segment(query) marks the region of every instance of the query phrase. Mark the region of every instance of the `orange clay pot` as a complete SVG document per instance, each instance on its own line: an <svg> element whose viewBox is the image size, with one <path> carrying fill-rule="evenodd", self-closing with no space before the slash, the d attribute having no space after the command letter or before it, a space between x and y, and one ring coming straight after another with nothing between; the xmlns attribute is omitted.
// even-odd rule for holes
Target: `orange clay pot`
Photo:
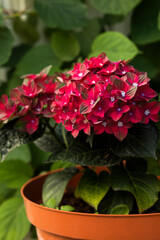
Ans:
<svg viewBox="0 0 160 240"><path fill-rule="evenodd" d="M36 226L37 232L38 240L77 240L75 239L84 240L160 240L160 213L148 214L122 215L87 214L85 213L68 212L59 210L52 209L39 205L41 202L42 185L43 185L45 178L51 173L48 173L34 178L29 181L22 187L21 191L24 201L28 218L31 223ZM68 188L72 188L76 186L80 178L80 175L73 178L68 184Z"/></svg>

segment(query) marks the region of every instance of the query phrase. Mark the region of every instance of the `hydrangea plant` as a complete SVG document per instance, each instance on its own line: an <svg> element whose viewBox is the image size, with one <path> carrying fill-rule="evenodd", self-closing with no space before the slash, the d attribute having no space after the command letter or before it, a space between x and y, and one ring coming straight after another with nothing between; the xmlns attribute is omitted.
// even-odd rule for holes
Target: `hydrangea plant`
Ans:
<svg viewBox="0 0 160 240"><path fill-rule="evenodd" d="M156 124L159 120L160 103L156 100L157 94L150 86L147 73L140 72L123 60L116 62L111 62L103 52L100 56L87 59L82 63L76 63L71 71L63 73L58 73L54 76L49 74L50 67L46 68L39 75L32 74L24 76L22 85L11 90L9 98L5 95L2 96L0 101L1 143L0 143L2 159L3 161L10 150L19 145L31 141L35 141L36 145L45 151L53 152L46 162L54 162L59 160L82 166L79 171L83 171L83 175L75 191L75 197L79 198L91 206L95 212L102 213L123 213L125 214L159 210L159 181L155 173L149 167L154 164L158 166L157 154L158 132ZM77 173L77 168L70 167L62 171L55 173L49 176L44 185L43 194L43 201L46 206L55 208L59 207L66 187L71 177ZM94 166L104 166L104 169L98 174L95 170Z"/></svg>

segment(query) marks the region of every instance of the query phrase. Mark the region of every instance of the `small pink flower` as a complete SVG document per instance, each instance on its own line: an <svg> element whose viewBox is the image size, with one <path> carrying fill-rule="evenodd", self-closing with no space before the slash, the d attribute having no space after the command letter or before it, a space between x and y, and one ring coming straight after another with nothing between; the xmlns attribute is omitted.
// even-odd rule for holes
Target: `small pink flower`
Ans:
<svg viewBox="0 0 160 240"><path fill-rule="evenodd" d="M145 102L141 105L140 110L142 118L142 123L147 124L149 123L149 119L150 119L155 122L158 122L159 120L159 116L158 114L160 110L160 103L156 103L158 102L156 101L152 102Z"/></svg>

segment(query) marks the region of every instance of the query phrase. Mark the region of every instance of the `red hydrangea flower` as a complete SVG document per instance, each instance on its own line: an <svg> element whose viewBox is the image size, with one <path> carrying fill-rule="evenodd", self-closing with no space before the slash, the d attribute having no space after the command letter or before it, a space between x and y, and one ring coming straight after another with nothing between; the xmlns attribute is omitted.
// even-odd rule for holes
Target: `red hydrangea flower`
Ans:
<svg viewBox="0 0 160 240"><path fill-rule="evenodd" d="M3 122L7 122L10 118L15 116L16 112L16 108L17 109L15 104L11 101L10 101L6 95L2 95L1 99L0 100L0 121Z"/></svg>
<svg viewBox="0 0 160 240"><path fill-rule="evenodd" d="M140 72L126 62L121 60L117 62L111 62L103 52L98 57L94 57L87 59L82 63L76 63L72 69L66 73L61 73L55 76L49 76L45 70L38 75L32 74L26 76L22 85L16 88L11 91L9 101L6 95L3 95L0 101L0 121L5 122L9 120L13 117L17 117L17 124L20 124L22 130L32 134L37 130L40 118L52 118L58 123L62 123L69 132L75 137L82 131L89 135L92 127L95 134L100 134L104 132L112 134L121 141L127 136L128 130L133 124L140 123L148 124L150 120L156 122L159 120L160 103L152 99L158 96L156 92L150 88L149 79L146 73Z"/></svg>

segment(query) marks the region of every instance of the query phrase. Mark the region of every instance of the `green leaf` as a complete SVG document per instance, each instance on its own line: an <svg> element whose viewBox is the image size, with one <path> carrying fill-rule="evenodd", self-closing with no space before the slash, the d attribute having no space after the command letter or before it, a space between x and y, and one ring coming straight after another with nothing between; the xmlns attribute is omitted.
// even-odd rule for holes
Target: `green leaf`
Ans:
<svg viewBox="0 0 160 240"><path fill-rule="evenodd" d="M14 40L12 35L9 29L5 27L0 27L0 44L1 48L0 59L0 65L4 64L9 58L11 54L13 42Z"/></svg>
<svg viewBox="0 0 160 240"><path fill-rule="evenodd" d="M142 1L142 2L135 10L132 17L132 21L131 26L132 30L131 30L133 41L140 45L147 44L158 41L160 40L160 31L159 31L157 22L160 6L160 1L155 1L151 2L150 0L144 0L146 1Z"/></svg>
<svg viewBox="0 0 160 240"><path fill-rule="evenodd" d="M118 166L113 168L111 172L111 184L112 188L116 191L118 190L123 191L127 191L131 192L134 196L136 200L139 211L141 213L147 209L154 205L158 198L159 187L159 183L158 179L154 176L146 174L143 170L141 171L137 171L138 168L138 164L136 162L136 167L137 169L134 169L133 166L131 168L123 167Z"/></svg>
<svg viewBox="0 0 160 240"><path fill-rule="evenodd" d="M23 144L28 143L35 140L40 137L43 133L44 132L42 128L40 127L34 134L30 135L29 135L26 133L18 131L14 129L13 130L14 121L6 125L4 128L0 129L0 145L1 161L4 161L6 157L9 153L9 152Z"/></svg>
<svg viewBox="0 0 160 240"><path fill-rule="evenodd" d="M151 157L156 159L156 150L158 142L158 132L156 127L154 123L151 123L147 124L137 124L129 130L128 136L121 142L117 141L112 145L112 149L114 153L122 157L143 157L143 158L147 157Z"/></svg>
<svg viewBox="0 0 160 240"><path fill-rule="evenodd" d="M47 66L52 65L55 67L59 67L61 64L61 62L56 56L53 52L53 51L50 45L48 44L45 44L37 46L34 47L26 53L18 64L16 73L20 76L21 75L32 73L38 73L44 68Z"/></svg>
<svg viewBox="0 0 160 240"><path fill-rule="evenodd" d="M6 200L0 207L0 239L3 240L12 240L10 239L19 240L23 240L24 238L27 234L30 228L30 224L28 220L27 219L23 202L21 198L13 198Z"/></svg>
<svg viewBox="0 0 160 240"><path fill-rule="evenodd" d="M15 160L13 161L5 161L1 163L0 168L0 183L5 183L6 185L7 186L14 189L18 189L21 188L22 185L31 178L33 173L30 165L23 162L19 160Z"/></svg>
<svg viewBox="0 0 160 240"><path fill-rule="evenodd" d="M65 163L62 161L57 161L52 164L50 169L51 171L54 170L65 168L69 167L74 166L74 164L69 162L65 162Z"/></svg>
<svg viewBox="0 0 160 240"><path fill-rule="evenodd" d="M60 203L67 185L72 176L76 174L77 170L77 168L73 167L69 167L71 168L67 168L62 171L56 172L48 176L43 186L42 194L43 204L44 202L45 206L49 206L47 204L50 199L52 199L52 203L54 198L55 200L55 204L54 208L58 207L59 203Z"/></svg>
<svg viewBox="0 0 160 240"><path fill-rule="evenodd" d="M125 15L138 5L141 0L114 0L110 1L102 0L96 1L98 0L90 0L90 1L95 8L99 11L103 13L119 15Z"/></svg>
<svg viewBox="0 0 160 240"><path fill-rule="evenodd" d="M70 33L65 31L60 30L58 31L53 32L52 36L51 43L53 50L57 57L61 59L63 61L70 61L74 59L79 53L80 51L80 47L78 42L76 38Z"/></svg>
<svg viewBox="0 0 160 240"><path fill-rule="evenodd" d="M105 171L100 172L98 176L93 170L89 169L87 169L80 180L78 187L78 193L81 198L86 202L97 210L98 205L108 191L110 187L110 182L109 173L108 173Z"/></svg>
<svg viewBox="0 0 160 240"><path fill-rule="evenodd" d="M51 208L55 208L56 202L55 198L50 198L46 204L47 207Z"/></svg>
<svg viewBox="0 0 160 240"><path fill-rule="evenodd" d="M69 205L62 205L60 208L60 210L65 211L74 211L75 209L75 208Z"/></svg>
<svg viewBox="0 0 160 240"><path fill-rule="evenodd" d="M26 163L29 163L31 160L31 153L29 148L28 145L24 144L12 150L7 156L5 160L20 160Z"/></svg>
<svg viewBox="0 0 160 240"><path fill-rule="evenodd" d="M100 33L101 29L101 27L100 23L98 19L91 19L93 20L89 20L86 25L82 30L82 31L75 33L75 35L79 42L81 50L81 52L86 58L91 51L91 47L92 43L96 36Z"/></svg>
<svg viewBox="0 0 160 240"><path fill-rule="evenodd" d="M125 215L128 215L129 213L129 209L127 205L125 204L120 204L118 205L113 208L112 209L110 213L111 214L118 214L123 215L121 214Z"/></svg>
<svg viewBox="0 0 160 240"><path fill-rule="evenodd" d="M127 205L129 209L129 212L131 212L133 207L134 198L132 194L130 192L124 191L116 191L110 190L105 196L102 200L98 206L98 212L101 214L110 214L112 209L116 206L122 204Z"/></svg>
<svg viewBox="0 0 160 240"><path fill-rule="evenodd" d="M57 27L61 29L67 30L71 29L80 28L84 26L86 18L86 9L87 11L85 4L83 4L78 0L34 0L35 4L34 5L37 12L40 17L48 27L52 27L55 28Z"/></svg>
<svg viewBox="0 0 160 240"><path fill-rule="evenodd" d="M92 56L96 56L103 52L105 52L110 60L113 61L117 61L121 59L128 60L129 60L135 57L139 52L139 51L135 44L129 39L121 33L119 32L109 31L99 35L94 41L92 45Z"/></svg>

